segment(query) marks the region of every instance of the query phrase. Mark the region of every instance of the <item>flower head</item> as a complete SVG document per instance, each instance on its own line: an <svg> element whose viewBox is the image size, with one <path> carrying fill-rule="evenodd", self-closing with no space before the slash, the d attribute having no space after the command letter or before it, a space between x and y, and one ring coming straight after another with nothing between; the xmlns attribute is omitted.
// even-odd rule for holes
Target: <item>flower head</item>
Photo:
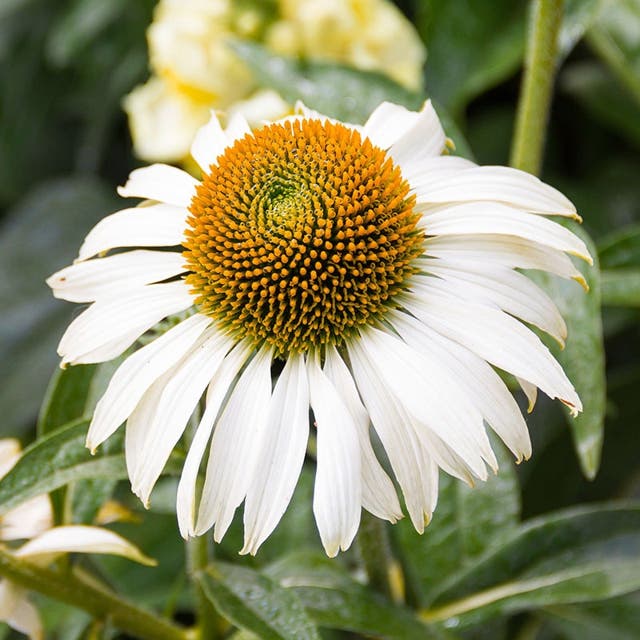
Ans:
<svg viewBox="0 0 640 640"><path fill-rule="evenodd" d="M579 412L581 402L560 366L528 324L564 341L567 327L551 299L518 269L539 269L584 282L567 253L591 261L583 241L545 216L552 214L577 218L574 206L559 192L526 173L502 167L480 167L465 159L443 155L447 140L430 102L418 113L384 102L362 127L332 120L300 105L297 114L252 131L240 115L223 130L215 115L196 137L191 152L204 173L201 182L166 164L135 170L120 195L143 198L142 205L109 215L88 234L75 264L53 275L48 281L57 297L93 304L72 322L59 345L63 365L104 361L119 355L165 317L177 318L171 327L122 362L95 411L86 442L94 450L126 420L126 458L133 491L145 502L196 406L204 395L205 408L188 452L178 490L178 521L183 536L201 535L213 526L216 541L223 537L238 506L244 501L245 552L254 553L279 522L291 498L305 457L311 407L318 448L313 508L322 541L329 556L349 547L358 527L361 508L392 522L403 516L394 484L379 462L371 443L371 428L382 443L414 527L421 532L436 506L439 468L470 483L498 466L485 430L492 427L520 461L532 453L526 425L516 402L493 366L514 374L533 403L537 388ZM204 485L199 499L195 482L201 466L206 467Z"/></svg>

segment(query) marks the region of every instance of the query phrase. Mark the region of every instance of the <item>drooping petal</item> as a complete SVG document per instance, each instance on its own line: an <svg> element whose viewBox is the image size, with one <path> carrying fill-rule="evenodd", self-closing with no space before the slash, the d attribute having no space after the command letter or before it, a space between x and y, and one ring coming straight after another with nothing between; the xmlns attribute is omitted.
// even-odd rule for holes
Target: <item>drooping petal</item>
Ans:
<svg viewBox="0 0 640 640"><path fill-rule="evenodd" d="M428 456L423 456L424 449L415 432L410 417L389 391L389 387L381 379L363 351L349 347L349 354L352 368L357 385L374 427L381 441L402 491L412 523L420 534L424 531L425 521L429 520L433 511L437 494L437 465L424 463L425 458L431 461ZM431 486L435 475L435 491Z"/></svg>
<svg viewBox="0 0 640 640"><path fill-rule="evenodd" d="M249 356L253 348L249 342L240 342L226 357L210 382L206 398L206 407L188 451L178 486L176 502L176 509L181 535L186 539L196 534L197 492L197 478L199 469L216 420L225 399L233 385L234 380Z"/></svg>
<svg viewBox="0 0 640 640"><path fill-rule="evenodd" d="M188 207L194 194L198 181L186 172L178 168L163 164L155 164L132 171L125 185L118 188L118 193L123 197L139 198L152 200L181 207Z"/></svg>
<svg viewBox="0 0 640 640"><path fill-rule="evenodd" d="M261 449L267 421L271 396L271 371L272 349L264 346L247 365L231 394L216 426L211 441L210 452L195 533L200 536L215 524L214 539L220 541L228 529L236 509L245 497L253 476L257 457Z"/></svg>
<svg viewBox="0 0 640 640"><path fill-rule="evenodd" d="M422 290L421 295L403 299L404 306L423 322L443 335L461 344L492 364L536 385L551 398L558 398L575 411L581 411L582 405L573 387L560 366L546 347L534 333L512 317L497 309L469 301L462 301L448 294L436 280L429 291Z"/></svg>
<svg viewBox="0 0 640 640"><path fill-rule="evenodd" d="M143 554L136 546L117 534L107 529L98 527L79 525L70 525L53 528L32 539L13 553L18 557L27 558L32 562L41 566L46 566L57 556L69 553L88 553L105 554L122 556L142 564L150 566L157 565L156 561Z"/></svg>
<svg viewBox="0 0 640 640"><path fill-rule="evenodd" d="M512 236L491 234L478 236L469 234L451 236L433 237L425 242L425 253L430 256L469 263L471 272L477 263L496 264L517 268L542 270L569 279L574 279L586 288L586 281L568 256L561 251L542 246L534 241Z"/></svg>
<svg viewBox="0 0 640 640"><path fill-rule="evenodd" d="M329 345L326 350L325 363L323 371L338 392L343 402L349 411L357 430L362 458L361 462L362 474L362 503L364 508L377 517L388 520L393 523L403 516L394 486L377 459L371 443L369 429L369 416L361 401L351 373L334 347Z"/></svg>
<svg viewBox="0 0 640 640"><path fill-rule="evenodd" d="M114 373L104 394L96 406L87 437L87 446L93 451L113 433L133 411L143 395L154 382L181 359L201 335L210 323L210 319L202 314L195 314L177 325L127 358Z"/></svg>
<svg viewBox="0 0 640 640"><path fill-rule="evenodd" d="M519 461L531 457L531 444L527 427L519 408L513 397L499 376L486 361L460 345L444 337L412 317L400 312L392 312L389 317L394 327L409 345L424 352L437 359L461 384L483 417L511 450Z"/></svg>
<svg viewBox="0 0 640 640"><path fill-rule="evenodd" d="M173 369L170 377L161 393L149 424L143 427L145 434L136 466L132 471L132 491L147 505L150 493L172 450L183 433L189 419L211 379L234 343L232 339L214 328L209 328L202 335L188 353Z"/></svg>
<svg viewBox="0 0 640 640"><path fill-rule="evenodd" d="M125 293L104 298L94 303L71 323L60 341L58 352L62 357L62 365L98 362L110 359L119 355L141 335L167 316L183 311L193 305L193 299L184 281L147 285ZM105 351L93 352L112 342L113 346Z"/></svg>
<svg viewBox="0 0 640 640"><path fill-rule="evenodd" d="M422 261L422 265L430 274L438 276L447 282L451 292L463 299L468 299L487 304L494 304L508 313L538 327L552 336L563 346L567 335L566 325L556 305L546 293L530 279L519 272L497 265L473 265L463 262L444 261L436 259L427 259ZM418 276L412 281L418 285L427 286L432 279Z"/></svg>
<svg viewBox="0 0 640 640"><path fill-rule="evenodd" d="M186 270L184 259L180 253L142 250L135 250L103 258L80 262L65 268L49 277L46 282L52 289L55 297L74 302L91 302L103 296L108 296L144 285L159 282L179 274Z"/></svg>
<svg viewBox="0 0 640 640"><path fill-rule="evenodd" d="M439 204L483 201L500 202L533 213L564 216L579 219L574 205L562 193L530 174L513 168L497 166L478 166L457 172L421 187L412 185L417 196L417 203Z"/></svg>
<svg viewBox="0 0 640 640"><path fill-rule="evenodd" d="M13 467L19 459L21 455L21 449L20 442L15 438L0 438L0 478L4 477Z"/></svg>
<svg viewBox="0 0 640 640"><path fill-rule="evenodd" d="M244 513L245 540L241 553L255 554L260 546L278 524L291 499L303 465L309 433L309 391L304 356L295 354L289 356L275 386L270 405L266 432L251 483L247 491Z"/></svg>
<svg viewBox="0 0 640 640"><path fill-rule="evenodd" d="M103 218L88 234L79 250L78 262L112 249L122 247L155 246L175 246L183 243L188 212L186 208L165 204L156 204L148 206L143 206L121 210Z"/></svg>
<svg viewBox="0 0 640 640"><path fill-rule="evenodd" d="M407 411L439 437L463 458L477 477L486 478L486 470L483 460L496 469L497 463L485 432L481 414L467 398L457 382L448 372L431 360L416 352L399 339L385 332L369 327L362 334L357 346L370 354L370 360L376 363L393 392Z"/></svg>
<svg viewBox="0 0 640 640"><path fill-rule="evenodd" d="M439 237L451 235L505 235L519 237L579 257L592 264L592 259L584 242L569 230L559 224L538 215L520 212L515 216L513 208L497 203L474 202L451 206L423 215L423 224L426 234Z"/></svg>
<svg viewBox="0 0 640 640"><path fill-rule="evenodd" d="M317 427L317 465L314 490L313 509L316 522L325 551L329 557L335 557L340 550L346 550L351 544L359 526L362 500L361 477L361 456L357 430L348 409L342 401L337 391L313 357L307 363L311 403Z"/></svg>

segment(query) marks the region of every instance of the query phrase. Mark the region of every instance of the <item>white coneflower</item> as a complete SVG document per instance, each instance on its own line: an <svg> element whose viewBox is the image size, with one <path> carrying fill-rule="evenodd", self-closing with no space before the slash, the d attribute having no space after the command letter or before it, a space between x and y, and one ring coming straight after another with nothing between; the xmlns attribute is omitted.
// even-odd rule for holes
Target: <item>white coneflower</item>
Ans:
<svg viewBox="0 0 640 640"><path fill-rule="evenodd" d="M403 515L393 483L376 458L369 438L372 427L383 445L416 530L422 531L436 504L438 467L469 482L497 466L486 432L488 424L520 460L530 455L530 441L522 413L493 366L515 374L532 400L536 387L579 412L580 400L560 366L526 322L563 341L565 324L551 299L517 269L539 269L584 282L567 253L591 261L583 241L545 215L577 217L574 206L562 194L526 173L502 167L480 167L465 159L443 155L447 138L429 101L419 113L387 102L379 106L363 127L333 121L300 105L297 114L252 132L242 117L235 117L224 131L215 116L198 134L191 151L204 173L201 182L175 167L156 165L134 171L120 195L145 199L140 206L106 216L87 236L75 264L53 275L48 282L60 299L94 303L71 323L59 346L63 365L104 361L119 355L163 318L186 312L190 315L123 361L97 407L88 434L87 445L93 450L126 421L126 458L133 491L145 502L203 394L207 404L188 452L178 491L178 521L183 536L201 535L213 526L215 540L221 539L244 500L245 552L254 553L279 522L290 500L305 457L311 406L318 443L314 511L323 546L331 556L352 544L362 508L392 522ZM208 456L204 485L199 500L195 479ZM128 247L164 247L107 254L111 249Z"/></svg>

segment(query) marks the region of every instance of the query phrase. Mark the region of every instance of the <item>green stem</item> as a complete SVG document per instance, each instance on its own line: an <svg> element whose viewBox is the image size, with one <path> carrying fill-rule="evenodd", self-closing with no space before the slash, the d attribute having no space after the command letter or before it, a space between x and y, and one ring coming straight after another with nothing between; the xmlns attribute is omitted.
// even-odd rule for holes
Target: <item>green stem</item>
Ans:
<svg viewBox="0 0 640 640"><path fill-rule="evenodd" d="M206 535L189 539L186 544L186 552L188 571L196 594L197 624L199 632L198 637L202 640L211 640L220 636L220 618L207 597L199 581L194 579L195 575L206 568L209 563L209 542Z"/></svg>
<svg viewBox="0 0 640 640"><path fill-rule="evenodd" d="M511 156L511 165L537 176L540 172L550 105L557 63L558 40L563 14L563 0L534 0L520 97L516 117L516 124Z"/></svg>
<svg viewBox="0 0 640 640"><path fill-rule="evenodd" d="M401 602L404 598L404 582L400 566L393 556L386 523L363 510L362 518L357 538L360 554L369 583L373 588L395 602Z"/></svg>
<svg viewBox="0 0 640 640"><path fill-rule="evenodd" d="M89 582L70 572L63 575L53 570L39 567L16 557L4 549L0 549L0 575L25 588L39 592L54 599L84 610L99 620L108 620L116 627L143 640L192 640L192 633L148 611L141 609L129 602L124 600L105 587L99 586L94 582Z"/></svg>

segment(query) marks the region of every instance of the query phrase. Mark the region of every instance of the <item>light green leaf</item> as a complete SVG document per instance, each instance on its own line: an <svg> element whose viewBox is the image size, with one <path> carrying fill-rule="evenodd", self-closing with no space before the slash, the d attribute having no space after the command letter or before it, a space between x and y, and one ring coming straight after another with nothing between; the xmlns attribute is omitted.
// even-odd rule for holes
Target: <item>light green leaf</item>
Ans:
<svg viewBox="0 0 640 640"><path fill-rule="evenodd" d="M394 605L356 581L335 562L319 554L293 553L270 566L265 572L283 586L290 587L300 599L315 622L323 627L350 631L368 636L381 637L391 640L425 640L442 637L440 632L423 624L407 609Z"/></svg>
<svg viewBox="0 0 640 640"><path fill-rule="evenodd" d="M640 307L640 268L636 269L621 269L607 270L602 272L602 304L605 305L625 307Z"/></svg>
<svg viewBox="0 0 640 640"><path fill-rule="evenodd" d="M460 481L442 473L437 507L432 521L422 536L418 535L408 519L401 521L392 530L399 543L406 576L422 604L428 603L433 592L447 576L467 565L489 547L496 544L517 526L520 509L519 488L511 455L499 444L494 446L500 467L498 474L472 488Z"/></svg>
<svg viewBox="0 0 640 640"><path fill-rule="evenodd" d="M565 348L561 351L557 345L552 345L552 350L579 394L584 410L575 419L566 412L568 422L583 472L587 478L594 479L599 467L603 440L606 397L606 385L604 363L604 350L601 311L601 289L600 274L595 245L583 228L574 223L566 223L568 227L585 241L594 260L594 266L582 270L589 288L588 294L576 282L559 279L546 273L535 273L530 275L549 293L567 323L568 335Z"/></svg>
<svg viewBox="0 0 640 640"><path fill-rule="evenodd" d="M205 593L216 609L238 627L254 633L264 640L319 640L320 636L304 609L300 601L292 590L285 589L266 576L250 569L223 563L215 562L199 575L198 579Z"/></svg>
<svg viewBox="0 0 640 640"><path fill-rule="evenodd" d="M292 105L297 100L302 100L306 105L327 115L348 122L363 123L373 110L385 100L401 104L411 109L419 109L424 101L423 97L404 88L383 74L375 72L361 71L341 65L303 60L273 55L256 43L244 41L233 42L233 50L251 69L259 85L276 90Z"/></svg>
<svg viewBox="0 0 640 640"><path fill-rule="evenodd" d="M92 456L84 445L88 424L85 420L64 427L38 440L26 449L18 462L7 475L0 480L0 514L5 513L12 508L34 496L50 492L71 482L87 478L100 478L119 479L127 476L122 454L100 455Z"/></svg>
<svg viewBox="0 0 640 640"><path fill-rule="evenodd" d="M524 48L526 1L494 0L490 2L470 2L458 3L445 0L432 0L428 2L416 2L416 24L427 47L428 55L425 71L426 87L429 95L447 108L457 118L470 100L506 79L516 71L522 60Z"/></svg>
<svg viewBox="0 0 640 640"><path fill-rule="evenodd" d="M626 505L617 506L605 505L566 510L528 522L498 547L490 550L470 566L453 576L442 585L431 609L424 612L424 618L429 621L455 620L462 626L478 623L486 619L509 613L560 604L598 601L631 592L640 588L640 506Z"/></svg>

